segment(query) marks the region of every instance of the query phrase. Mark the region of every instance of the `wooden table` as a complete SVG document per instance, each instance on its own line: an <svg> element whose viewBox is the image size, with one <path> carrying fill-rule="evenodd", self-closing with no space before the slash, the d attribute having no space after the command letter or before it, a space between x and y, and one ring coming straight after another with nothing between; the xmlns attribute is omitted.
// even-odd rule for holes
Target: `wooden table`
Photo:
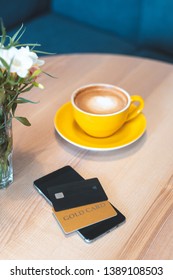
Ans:
<svg viewBox="0 0 173 280"><path fill-rule="evenodd" d="M156 259L173 259L173 253L173 65L149 60L124 56L102 55L66 55L46 58L45 71L59 78L53 79L44 75L40 76L40 82L45 85L45 90L34 89L25 96L35 101L40 100L39 104L35 105L31 104L21 105L18 109L18 115L28 117L32 124L30 128L22 126L18 121L13 121L14 145L14 182L7 190L0 190L0 259L7 259ZM64 140L55 132L53 121L55 113L60 106L69 100L73 90L82 85L97 82L114 84L124 88L131 94L141 94L145 100L145 113L147 120L147 131L139 141L125 148L109 152L89 151L75 147ZM108 234L91 244L86 243L75 233L67 237L62 232L53 216L51 207L33 187L33 180L69 164L85 178L98 177L102 184L110 201L126 216L127 221L124 225Z"/></svg>

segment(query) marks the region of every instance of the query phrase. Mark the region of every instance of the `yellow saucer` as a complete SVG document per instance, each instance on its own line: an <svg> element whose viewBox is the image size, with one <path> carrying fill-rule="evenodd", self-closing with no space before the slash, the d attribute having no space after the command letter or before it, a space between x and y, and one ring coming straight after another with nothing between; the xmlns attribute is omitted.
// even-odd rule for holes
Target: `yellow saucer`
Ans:
<svg viewBox="0 0 173 280"><path fill-rule="evenodd" d="M91 150L100 151L115 150L129 145L139 139L144 133L146 129L146 120L145 116L141 113L138 117L124 124L122 128L118 130L115 134L105 138L96 138L88 135L78 126L73 117L72 110L72 106L70 102L68 102L61 107L56 113L54 119L54 125L56 130L63 139L76 146L84 149Z"/></svg>

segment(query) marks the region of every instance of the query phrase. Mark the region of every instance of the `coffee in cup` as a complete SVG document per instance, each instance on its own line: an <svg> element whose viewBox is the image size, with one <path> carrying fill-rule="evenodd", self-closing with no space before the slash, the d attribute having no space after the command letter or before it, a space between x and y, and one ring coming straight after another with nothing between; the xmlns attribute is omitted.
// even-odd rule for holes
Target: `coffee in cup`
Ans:
<svg viewBox="0 0 173 280"><path fill-rule="evenodd" d="M123 89L116 86L111 85L107 84L91 84L82 87L73 92L71 99L73 110L74 119L81 128L88 134L95 137L107 137L113 134L122 127L124 123L138 116L141 112L144 106L143 98L137 95L131 96ZM138 105L134 106L133 103L138 102Z"/></svg>
<svg viewBox="0 0 173 280"><path fill-rule="evenodd" d="M83 89L77 93L74 99L74 102L77 107L82 110L88 113L95 114L103 115L104 114L111 114L122 110L127 105L128 101L128 99L126 95L121 91L120 90L109 87L104 87L104 91L102 86L94 86L87 88Z"/></svg>

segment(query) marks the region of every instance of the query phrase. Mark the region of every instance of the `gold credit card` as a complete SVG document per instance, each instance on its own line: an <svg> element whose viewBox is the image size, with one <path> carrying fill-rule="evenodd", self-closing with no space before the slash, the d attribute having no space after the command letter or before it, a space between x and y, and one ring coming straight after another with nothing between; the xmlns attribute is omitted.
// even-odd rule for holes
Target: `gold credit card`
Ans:
<svg viewBox="0 0 173 280"><path fill-rule="evenodd" d="M117 214L116 210L112 207L109 201L101 201L103 202L99 202L86 205L69 209L56 212L53 208L53 213L64 231L66 234L72 232L90 225L112 217L117 215Z"/></svg>

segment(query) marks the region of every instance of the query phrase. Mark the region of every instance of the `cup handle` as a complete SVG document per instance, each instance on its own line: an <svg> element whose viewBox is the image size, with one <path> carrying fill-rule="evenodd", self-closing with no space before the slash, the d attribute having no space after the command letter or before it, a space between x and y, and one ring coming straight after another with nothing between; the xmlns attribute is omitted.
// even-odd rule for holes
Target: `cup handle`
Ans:
<svg viewBox="0 0 173 280"><path fill-rule="evenodd" d="M128 121L138 116L142 111L144 107L144 101L142 97L137 95L133 95L135 96L131 96L131 103L130 107L131 107L133 103L137 102L139 104L133 108L130 108L130 112L129 113L126 121Z"/></svg>

